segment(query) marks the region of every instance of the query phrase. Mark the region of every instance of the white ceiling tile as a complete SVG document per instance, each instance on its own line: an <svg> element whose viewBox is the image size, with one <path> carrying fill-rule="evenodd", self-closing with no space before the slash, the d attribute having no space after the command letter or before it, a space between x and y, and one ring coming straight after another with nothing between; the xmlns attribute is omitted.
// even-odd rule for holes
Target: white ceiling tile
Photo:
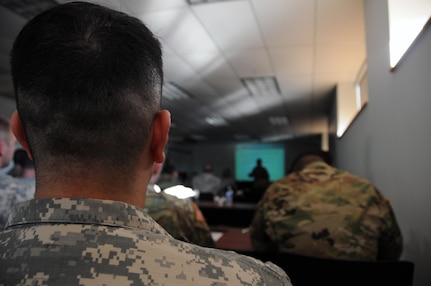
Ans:
<svg viewBox="0 0 431 286"><path fill-rule="evenodd" d="M0 6L0 32L2 40L5 38L9 38L13 41L16 36L19 32L22 27L27 21L26 19L14 13L2 6Z"/></svg>
<svg viewBox="0 0 431 286"><path fill-rule="evenodd" d="M312 44L314 40L314 27L315 23L314 14L314 7L316 1L312 0L253 0L254 9L258 19L258 22L263 32L266 43L268 47L293 45L302 44Z"/></svg>
<svg viewBox="0 0 431 286"><path fill-rule="evenodd" d="M187 91L196 97L197 100L211 100L219 98L220 96L217 91L204 81L189 80L185 80L177 83Z"/></svg>
<svg viewBox="0 0 431 286"><path fill-rule="evenodd" d="M255 115L259 113L260 112L260 108L256 101L252 100L244 100L243 102L239 102L237 105L241 111L242 118L243 117L245 117Z"/></svg>
<svg viewBox="0 0 431 286"><path fill-rule="evenodd" d="M205 29L204 30L193 13L187 8L179 8L177 9L171 9L158 12L144 13L140 15L141 20L148 25L153 32L160 38L167 42L171 47L175 47L174 51L180 54L192 54L196 52L200 52L217 51L217 48Z"/></svg>
<svg viewBox="0 0 431 286"><path fill-rule="evenodd" d="M253 10L248 1L225 1L223 2L217 2L200 5L194 5L192 9L193 9L204 27L211 35L213 39L222 50L226 51L230 50L254 48L260 48L264 46L263 41L255 17Z"/></svg>
<svg viewBox="0 0 431 286"><path fill-rule="evenodd" d="M265 49L252 49L250 50L235 50L227 52L226 55L227 58L233 67L236 73L240 77L251 77L268 76L275 75L269 59L267 53Z"/></svg>
<svg viewBox="0 0 431 286"><path fill-rule="evenodd" d="M186 1L182 0L129 0L125 1L117 0L123 2L130 12L137 14L145 12L155 11L183 7L187 7L188 5Z"/></svg>
<svg viewBox="0 0 431 286"><path fill-rule="evenodd" d="M193 79L198 79L198 77L193 69L179 57L171 54L172 55L165 55L164 60L164 74L165 80L169 81L180 82Z"/></svg>
<svg viewBox="0 0 431 286"><path fill-rule="evenodd" d="M359 71L362 64L365 59L365 46L361 44L330 44L326 45L316 45L315 73L332 73L355 72Z"/></svg>
<svg viewBox="0 0 431 286"><path fill-rule="evenodd" d="M206 53L199 53L183 55L183 57L188 63L191 66L204 78L209 80L214 79L230 79L236 76L234 72L231 67L226 60L220 53L216 52L210 52Z"/></svg>
<svg viewBox="0 0 431 286"><path fill-rule="evenodd" d="M282 92L282 95L285 101L286 102L297 101L302 99L306 95L310 94L313 89L313 78L311 74L309 75L292 75L288 77L277 77L278 83Z"/></svg>
<svg viewBox="0 0 431 286"><path fill-rule="evenodd" d="M291 46L280 48L273 48L269 49L269 53L277 75L285 76L294 75L292 74L301 75L310 75L313 71L313 46L309 45L304 46Z"/></svg>
<svg viewBox="0 0 431 286"><path fill-rule="evenodd" d="M127 6L125 6L123 1L119 0L87 0L84 2L87 2L101 5L112 9L130 14L130 11L128 10ZM62 4L72 2L75 0L54 0L60 4Z"/></svg>
<svg viewBox="0 0 431 286"><path fill-rule="evenodd" d="M238 97L242 97L244 94L248 96L248 92L244 86L239 79L229 79L225 80L217 79L210 79L212 80L208 80L208 83L214 87L223 97L227 97L228 101L230 97L234 98Z"/></svg>
<svg viewBox="0 0 431 286"><path fill-rule="evenodd" d="M253 96L254 99L259 107L260 110L263 111L270 108L273 108L280 105L280 101L282 98L283 97L279 94L275 94L277 95L263 95Z"/></svg>
<svg viewBox="0 0 431 286"><path fill-rule="evenodd" d="M175 50L171 48L167 42L162 38L159 39L159 40L162 46L162 51L163 57L174 56L178 56L178 55L175 51Z"/></svg>
<svg viewBox="0 0 431 286"><path fill-rule="evenodd" d="M314 77L314 85L316 89L320 86L326 86L330 85L335 86L337 83L342 82L351 82L353 83L357 76L357 72L343 72L341 73L337 72L333 73L329 72L324 72L326 73L316 73Z"/></svg>
<svg viewBox="0 0 431 286"><path fill-rule="evenodd" d="M317 2L316 44L326 43L365 43L364 14L363 0L326 0Z"/></svg>

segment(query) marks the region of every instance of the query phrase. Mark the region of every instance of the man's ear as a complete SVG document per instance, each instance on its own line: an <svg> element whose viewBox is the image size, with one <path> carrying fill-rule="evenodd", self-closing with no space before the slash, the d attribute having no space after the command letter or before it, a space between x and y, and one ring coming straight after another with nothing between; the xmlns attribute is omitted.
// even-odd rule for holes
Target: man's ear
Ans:
<svg viewBox="0 0 431 286"><path fill-rule="evenodd" d="M32 156L24 131L24 128L20 117L17 111L18 110L15 110L12 115L10 121L10 127L12 132L17 140L21 145L23 148L27 153L30 159L33 159Z"/></svg>
<svg viewBox="0 0 431 286"><path fill-rule="evenodd" d="M168 141L168 136L170 128L171 122L171 116L169 111L165 110L161 110L157 115L155 120L153 124L153 128L151 142L151 151L153 156L153 160L157 163L162 163L165 159L165 153L164 153L166 145Z"/></svg>

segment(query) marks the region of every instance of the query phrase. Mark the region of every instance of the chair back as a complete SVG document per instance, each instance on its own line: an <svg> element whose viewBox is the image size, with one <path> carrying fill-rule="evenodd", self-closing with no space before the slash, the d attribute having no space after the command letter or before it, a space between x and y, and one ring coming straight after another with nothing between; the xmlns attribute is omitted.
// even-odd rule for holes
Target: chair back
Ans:
<svg viewBox="0 0 431 286"><path fill-rule="evenodd" d="M344 260L320 258L300 255L287 253L273 254L266 254L253 252L245 253L244 254L254 257L263 261L270 261L281 267L289 276L294 286L308 286L312 285L329 286L361 286L365 285L370 286L383 286L387 285L394 286L413 286L414 262L402 260L394 261L372 261Z"/></svg>

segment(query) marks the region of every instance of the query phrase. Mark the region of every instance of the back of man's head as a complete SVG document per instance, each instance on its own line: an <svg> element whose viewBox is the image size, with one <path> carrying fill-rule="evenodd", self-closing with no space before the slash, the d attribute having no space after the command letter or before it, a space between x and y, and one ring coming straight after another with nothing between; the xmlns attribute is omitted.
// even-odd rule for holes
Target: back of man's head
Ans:
<svg viewBox="0 0 431 286"><path fill-rule="evenodd" d="M331 158L329 153L325 151L308 151L297 156L292 163L290 172L300 171L304 169L307 165L313 162L319 161L324 162L330 165L332 162Z"/></svg>
<svg viewBox="0 0 431 286"><path fill-rule="evenodd" d="M162 81L163 77L161 51L160 43L142 22L123 13L90 3L75 2L57 6L37 16L26 24L15 41L11 54L11 69L17 101L17 109L23 123L26 136L37 169L41 172L72 172L78 167L88 166L88 171L95 174L109 177L109 172L117 180L130 174L139 160L138 152L142 151L148 142L151 130L151 125L160 107Z"/></svg>

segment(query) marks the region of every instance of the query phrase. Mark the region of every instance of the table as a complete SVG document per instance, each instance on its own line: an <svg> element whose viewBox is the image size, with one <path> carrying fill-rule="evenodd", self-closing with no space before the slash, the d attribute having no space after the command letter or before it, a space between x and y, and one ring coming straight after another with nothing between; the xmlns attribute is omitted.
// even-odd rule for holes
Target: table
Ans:
<svg viewBox="0 0 431 286"><path fill-rule="evenodd" d="M249 226L253 218L256 208L256 204L250 203L235 203L231 206L221 205L216 202L197 202L197 203L205 218L209 226L218 226L220 225L236 227L245 228Z"/></svg>
<svg viewBox="0 0 431 286"><path fill-rule="evenodd" d="M231 250L239 252L247 252L252 251L252 247L250 239L250 235L248 229L249 228L243 228L224 226L220 226L216 227L212 227L211 232L222 233L221 237L215 241L215 247L220 249Z"/></svg>

